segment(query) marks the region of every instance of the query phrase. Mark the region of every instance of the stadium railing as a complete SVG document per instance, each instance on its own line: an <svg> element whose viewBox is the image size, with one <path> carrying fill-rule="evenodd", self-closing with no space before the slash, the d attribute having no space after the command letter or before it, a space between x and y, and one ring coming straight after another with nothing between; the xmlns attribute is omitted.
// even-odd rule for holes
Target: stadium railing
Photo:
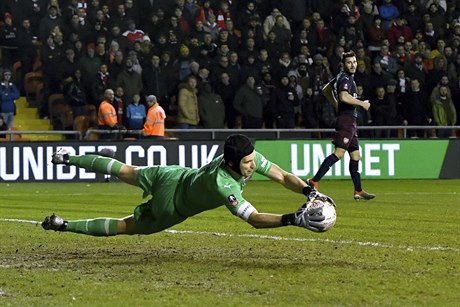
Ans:
<svg viewBox="0 0 460 307"><path fill-rule="evenodd" d="M166 139L195 140L224 140L228 135L236 133L243 133L251 138L272 140L275 139L306 139L310 138L317 139L329 139L332 134L335 130L333 129L166 129ZM44 135L55 134L66 135L67 141L78 140L76 141L102 139L101 136L105 139L122 140L126 138L131 139L135 139L141 137L141 130L110 130L88 129L86 135L82 135L80 131L57 130L51 131L21 131L17 130L9 131L0 131L0 141L2 135L8 135L7 141L21 141L13 136L20 135L28 135L32 134L39 135ZM443 138L456 138L460 137L460 126L359 126L359 131L389 130L393 132L390 139L404 139L409 138L409 131L414 130L422 130L426 131L426 138L436 138L434 131L447 130L452 131L452 136ZM368 138L374 139L372 136Z"/></svg>
<svg viewBox="0 0 460 307"><path fill-rule="evenodd" d="M34 140L24 140L21 138L16 138L16 136L29 135L63 135L70 136L70 139L78 140L82 140L83 138L80 131L57 130L47 131L29 131L23 130L25 131L15 130L9 130L5 131L0 131L0 141L5 141L1 136L6 135L6 141L32 141ZM36 140L39 141L44 141L42 140Z"/></svg>

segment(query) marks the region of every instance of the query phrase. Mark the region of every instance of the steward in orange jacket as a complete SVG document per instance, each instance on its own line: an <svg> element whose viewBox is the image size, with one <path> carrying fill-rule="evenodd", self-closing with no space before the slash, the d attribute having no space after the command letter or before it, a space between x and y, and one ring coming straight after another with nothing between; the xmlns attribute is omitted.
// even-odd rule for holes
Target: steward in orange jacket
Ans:
<svg viewBox="0 0 460 307"><path fill-rule="evenodd" d="M163 139L165 131L165 119L166 117L164 109L161 107L157 101L157 98L153 95L149 95L146 100L148 109L147 114L146 120L142 131L143 137L150 138Z"/></svg>
<svg viewBox="0 0 460 307"><path fill-rule="evenodd" d="M104 95L105 99L101 103L98 110L98 123L99 129L117 129L117 113L113 104L114 96L114 91L111 89L106 89Z"/></svg>

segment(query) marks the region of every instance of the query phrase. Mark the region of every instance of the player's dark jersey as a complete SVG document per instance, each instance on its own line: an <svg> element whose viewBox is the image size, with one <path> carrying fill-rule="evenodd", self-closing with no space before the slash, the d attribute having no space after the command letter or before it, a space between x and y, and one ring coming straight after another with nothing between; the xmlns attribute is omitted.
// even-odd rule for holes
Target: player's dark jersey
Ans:
<svg viewBox="0 0 460 307"><path fill-rule="evenodd" d="M349 114L357 118L356 106L341 101L339 93L343 91L347 91L352 97L357 98L357 91L356 84L354 80L352 75L347 74L346 72L342 71L337 76L336 81L334 84L334 91L338 101L338 111L339 115Z"/></svg>

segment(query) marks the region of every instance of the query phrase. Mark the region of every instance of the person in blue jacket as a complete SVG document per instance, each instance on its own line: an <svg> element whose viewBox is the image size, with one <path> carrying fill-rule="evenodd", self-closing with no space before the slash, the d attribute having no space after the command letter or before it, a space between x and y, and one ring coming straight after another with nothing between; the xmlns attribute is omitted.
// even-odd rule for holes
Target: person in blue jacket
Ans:
<svg viewBox="0 0 460 307"><path fill-rule="evenodd" d="M20 92L11 80L12 74L10 70L6 69L3 72L3 76L2 80L0 84L0 114L3 118L8 128L12 128L14 123L14 118L16 111L16 107L15 102L20 96Z"/></svg>

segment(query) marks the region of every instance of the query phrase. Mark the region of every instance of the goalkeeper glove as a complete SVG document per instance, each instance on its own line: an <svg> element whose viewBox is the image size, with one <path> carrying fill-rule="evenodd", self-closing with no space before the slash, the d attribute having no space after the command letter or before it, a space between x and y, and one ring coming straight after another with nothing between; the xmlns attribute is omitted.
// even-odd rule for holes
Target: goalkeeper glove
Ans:
<svg viewBox="0 0 460 307"><path fill-rule="evenodd" d="M320 232L324 231L324 226L321 222L326 218L323 214L322 208L316 208L307 210L307 203L304 203L295 213L283 215L282 218L282 224L285 226L289 225L293 225L306 228L307 229L316 232Z"/></svg>
<svg viewBox="0 0 460 307"><path fill-rule="evenodd" d="M336 205L333 199L326 195L321 193L314 189L312 189L312 190L307 197L308 201L314 200L315 199L319 199L323 201L329 202L331 204L335 207L336 207Z"/></svg>

